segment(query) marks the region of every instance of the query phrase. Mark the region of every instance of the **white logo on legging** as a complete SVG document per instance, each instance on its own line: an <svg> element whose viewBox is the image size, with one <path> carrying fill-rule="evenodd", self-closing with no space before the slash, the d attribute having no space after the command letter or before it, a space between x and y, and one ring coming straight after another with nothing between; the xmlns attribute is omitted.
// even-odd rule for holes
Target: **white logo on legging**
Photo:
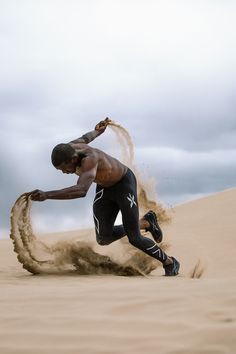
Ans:
<svg viewBox="0 0 236 354"><path fill-rule="evenodd" d="M135 197L133 194L132 196L129 192L129 196L128 194L127 199L129 200L130 204L130 208L134 207L133 206L133 205L137 206L137 205L134 199Z"/></svg>
<svg viewBox="0 0 236 354"><path fill-rule="evenodd" d="M94 204L103 197L103 195L104 189L100 190L100 191L96 193L94 203L92 204ZM99 234L99 230L100 232L99 228L100 224L99 226L99 221L95 214L96 213L93 213L95 225L95 229L96 229L98 236Z"/></svg>

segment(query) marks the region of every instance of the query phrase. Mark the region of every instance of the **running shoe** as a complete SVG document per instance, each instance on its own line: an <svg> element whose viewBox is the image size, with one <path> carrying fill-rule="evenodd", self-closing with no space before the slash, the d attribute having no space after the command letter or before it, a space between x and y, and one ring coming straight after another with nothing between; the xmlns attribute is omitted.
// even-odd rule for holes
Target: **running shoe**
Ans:
<svg viewBox="0 0 236 354"><path fill-rule="evenodd" d="M173 257L169 257L172 258L173 262L172 264L167 265L163 265L163 267L165 271L165 276L174 276L178 275L179 270L180 266L180 263Z"/></svg>
<svg viewBox="0 0 236 354"><path fill-rule="evenodd" d="M162 236L162 231L158 223L156 214L154 211L150 210L143 216L144 219L149 222L149 227L145 229L146 233L147 231L149 232L153 235L152 236L157 243L160 243L162 240L163 234Z"/></svg>

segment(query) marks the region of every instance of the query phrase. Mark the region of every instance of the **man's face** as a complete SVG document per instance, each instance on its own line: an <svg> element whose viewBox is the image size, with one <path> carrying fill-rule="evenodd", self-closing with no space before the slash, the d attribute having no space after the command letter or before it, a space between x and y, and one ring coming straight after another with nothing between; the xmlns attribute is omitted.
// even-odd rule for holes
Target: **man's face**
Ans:
<svg viewBox="0 0 236 354"><path fill-rule="evenodd" d="M62 172L67 174L71 174L75 173L77 164L77 160L74 156L69 162L63 162L60 166L56 167L57 169L62 171Z"/></svg>

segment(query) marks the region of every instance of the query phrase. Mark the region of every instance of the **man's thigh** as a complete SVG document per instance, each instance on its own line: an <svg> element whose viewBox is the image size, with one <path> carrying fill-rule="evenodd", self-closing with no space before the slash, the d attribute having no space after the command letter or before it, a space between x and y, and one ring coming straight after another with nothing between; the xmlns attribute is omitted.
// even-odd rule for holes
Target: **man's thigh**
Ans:
<svg viewBox="0 0 236 354"><path fill-rule="evenodd" d="M105 243L105 239L109 238L112 234L114 225L119 209L118 205L114 202L107 198L106 197L105 192L101 198L96 200L96 198L95 198L93 206L93 213L97 240L102 242L102 238L103 239Z"/></svg>

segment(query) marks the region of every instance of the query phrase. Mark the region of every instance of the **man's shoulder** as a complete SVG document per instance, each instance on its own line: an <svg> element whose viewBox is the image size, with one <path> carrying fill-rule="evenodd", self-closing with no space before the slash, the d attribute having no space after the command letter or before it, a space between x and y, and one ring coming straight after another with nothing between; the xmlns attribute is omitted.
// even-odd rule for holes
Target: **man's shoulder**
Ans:
<svg viewBox="0 0 236 354"><path fill-rule="evenodd" d="M80 154L82 153L85 154L90 155L88 154L92 154L97 150L93 148L84 143L69 143L73 148L74 149Z"/></svg>

